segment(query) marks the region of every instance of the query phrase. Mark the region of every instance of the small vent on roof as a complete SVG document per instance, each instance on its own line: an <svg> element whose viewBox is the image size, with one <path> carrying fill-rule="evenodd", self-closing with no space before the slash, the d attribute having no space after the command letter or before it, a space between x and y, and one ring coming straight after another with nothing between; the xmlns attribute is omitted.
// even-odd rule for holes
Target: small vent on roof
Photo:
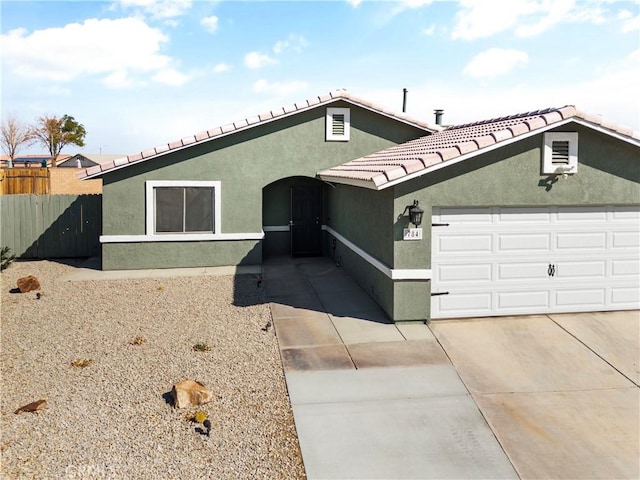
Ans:
<svg viewBox="0 0 640 480"><path fill-rule="evenodd" d="M327 108L326 115L326 141L348 141L350 134L350 108Z"/></svg>

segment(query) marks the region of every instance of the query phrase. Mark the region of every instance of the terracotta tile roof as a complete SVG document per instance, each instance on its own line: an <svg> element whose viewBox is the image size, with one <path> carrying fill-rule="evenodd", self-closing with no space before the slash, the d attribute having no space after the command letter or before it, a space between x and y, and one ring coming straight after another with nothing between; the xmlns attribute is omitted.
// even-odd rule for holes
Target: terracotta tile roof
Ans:
<svg viewBox="0 0 640 480"><path fill-rule="evenodd" d="M565 106L561 108L551 108L450 127L436 133L359 158L318 173L320 178L329 182L350 184L379 190L427 173L447 165L473 156L532 134L536 134L572 120L627 138L637 144L640 139L628 128L605 122L598 116L588 114L577 109L573 106Z"/></svg>
<svg viewBox="0 0 640 480"><path fill-rule="evenodd" d="M232 123L199 133L149 149L108 162L97 165L78 172L77 177L81 179L96 177L115 169L124 168L134 163L145 161L166 153L181 149L187 146L208 141L262 124L317 107L342 100L422 129L427 133L442 130L441 126L433 124L402 114L395 113L382 107L353 95L343 90L339 90L325 95L306 100L287 107L283 107Z"/></svg>

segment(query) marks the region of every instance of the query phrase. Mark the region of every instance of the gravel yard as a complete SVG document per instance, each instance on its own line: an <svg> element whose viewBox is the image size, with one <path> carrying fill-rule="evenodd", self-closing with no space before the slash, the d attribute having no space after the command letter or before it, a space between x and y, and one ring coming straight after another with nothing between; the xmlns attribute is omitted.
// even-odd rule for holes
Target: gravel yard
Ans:
<svg viewBox="0 0 640 480"><path fill-rule="evenodd" d="M0 475L4 478L118 478L135 479L184 478L241 479L245 478L294 479L305 476L273 327L263 331L270 319L269 306L255 276L211 276L71 282L59 278L75 268L51 261L16 262L2 272L1 347L0 449L2 460ZM208 414L212 425L209 438L203 433L202 426L186 418L199 409L174 409L167 398L173 384L185 379L199 380L214 392L213 401L199 408ZM35 293L12 293L18 278L31 274L38 278L42 286L39 300ZM38 399L47 399L47 407L40 412L14 414L15 409ZM73 360L91 360L87 367L72 366ZM192 346L205 343L209 350L195 351Z"/></svg>

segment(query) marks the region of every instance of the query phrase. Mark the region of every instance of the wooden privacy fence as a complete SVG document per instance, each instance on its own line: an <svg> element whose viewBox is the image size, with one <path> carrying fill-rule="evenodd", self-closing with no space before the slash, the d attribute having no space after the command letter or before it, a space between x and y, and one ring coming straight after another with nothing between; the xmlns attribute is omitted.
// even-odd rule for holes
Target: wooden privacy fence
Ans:
<svg viewBox="0 0 640 480"><path fill-rule="evenodd" d="M46 194L50 193L50 177L48 168L13 168L9 169L3 169L0 175L0 193L5 195L14 194Z"/></svg>
<svg viewBox="0 0 640 480"><path fill-rule="evenodd" d="M101 233L102 209L102 195L2 195L0 199L0 244L11 248L18 258L44 259L49 258L67 258L88 257L100 255L99 237Z"/></svg>

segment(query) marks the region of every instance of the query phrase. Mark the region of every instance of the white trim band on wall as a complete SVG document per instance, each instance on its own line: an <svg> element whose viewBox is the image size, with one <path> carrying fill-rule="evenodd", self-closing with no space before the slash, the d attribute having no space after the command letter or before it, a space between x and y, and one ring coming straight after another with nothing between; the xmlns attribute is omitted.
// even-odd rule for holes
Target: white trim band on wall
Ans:
<svg viewBox="0 0 640 480"><path fill-rule="evenodd" d="M389 267L373 257L353 243L328 226L323 225L321 229L325 230L366 261L393 280L431 280L432 276L432 269L393 269Z"/></svg>
<svg viewBox="0 0 640 480"><path fill-rule="evenodd" d="M263 231L266 232L289 232L290 230L290 226L288 225L276 225L272 226L263 226Z"/></svg>
<svg viewBox="0 0 640 480"><path fill-rule="evenodd" d="M205 241L227 241L250 240L262 240L264 237L264 232L258 233L231 233L209 234L177 234L155 235L104 235L100 236L100 243L137 243L160 242L182 242Z"/></svg>

